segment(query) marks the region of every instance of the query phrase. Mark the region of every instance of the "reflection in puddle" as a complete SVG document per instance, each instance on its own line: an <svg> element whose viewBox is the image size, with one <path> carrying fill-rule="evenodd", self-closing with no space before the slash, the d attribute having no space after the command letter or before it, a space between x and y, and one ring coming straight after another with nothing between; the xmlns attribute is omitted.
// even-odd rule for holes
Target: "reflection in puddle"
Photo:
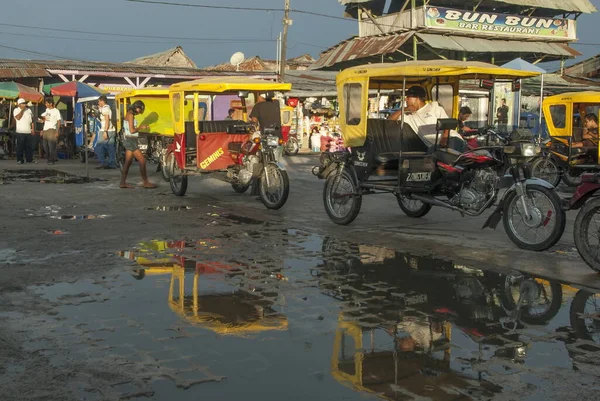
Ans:
<svg viewBox="0 0 600 401"><path fill-rule="evenodd" d="M55 183L56 184L77 184L89 182L98 181L98 179L88 179L85 177L69 174L61 171L49 169L41 169L39 170L3 170L0 174L0 182L8 183L15 182Z"/></svg>
<svg viewBox="0 0 600 401"><path fill-rule="evenodd" d="M300 398L361 400L381 398L393 400L488 400L500 394L507 399L558 399L594 387L600 358L600 321L595 294L518 272L505 274L428 257L421 257L375 246L353 244L292 230L270 234L285 238L286 247L278 247L277 253L255 254L255 237L241 235L210 239L148 242L119 255L136 262L132 278L125 275L106 285L111 291L103 305L85 306L104 293L72 286L73 294L84 297L70 309L60 307L61 326L76 327L83 323L114 329L114 335L102 334L103 345L117 347L131 343L155 353L169 348L168 359L155 358L157 367L170 364L175 353L210 364L211 373L236 383L189 389L189 398L202 395L208 399L236 399L240 386L254 399L276 400L281 392L303 382ZM115 316L135 320L135 333L148 333L144 343L134 336L125 338ZM164 399L175 399L181 394L176 386L159 394ZM316 382L308 378L325 376L335 379ZM39 290L48 299L52 287Z"/></svg>
<svg viewBox="0 0 600 401"><path fill-rule="evenodd" d="M53 219L68 220L84 220L103 219L111 216L107 215L59 215L61 216L55 215L48 216Z"/></svg>
<svg viewBox="0 0 600 401"><path fill-rule="evenodd" d="M190 210L193 208L190 206L158 206L154 207L150 207L146 209L148 210L161 211L177 211L186 210Z"/></svg>

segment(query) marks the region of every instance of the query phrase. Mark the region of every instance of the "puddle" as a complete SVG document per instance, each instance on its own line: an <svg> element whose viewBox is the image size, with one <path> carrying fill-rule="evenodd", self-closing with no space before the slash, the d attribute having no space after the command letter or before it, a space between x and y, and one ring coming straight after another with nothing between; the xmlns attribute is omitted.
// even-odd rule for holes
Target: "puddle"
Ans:
<svg viewBox="0 0 600 401"><path fill-rule="evenodd" d="M158 206L154 207L150 207L146 209L148 210L161 211L177 211L186 210L190 210L193 208L190 206Z"/></svg>
<svg viewBox="0 0 600 401"><path fill-rule="evenodd" d="M66 340L58 346L55 358L65 351L77 363L92 361L98 371L117 369L108 362L118 357L124 367L110 385L112 399L127 394L151 391L157 399L240 399L240 389L251 399L278 400L282 392L295 388L293 399L488 400L493 398L557 400L598 391L597 376L600 371L600 316L595 294L561 283L517 272L506 274L428 257L421 257L380 247L348 243L304 232L291 230L270 234L281 237L287 246L258 253L254 236L230 235L226 238L147 242L119 254L135 263L130 271L104 282L81 282L34 288L39 297L56 304L57 320L55 330L61 330L61 338L87 339L76 346ZM47 335L47 323L35 322L33 337Z"/></svg>
<svg viewBox="0 0 600 401"><path fill-rule="evenodd" d="M69 174L61 171L50 169L42 169L38 170L3 170L0 174L0 182L4 183L25 182L40 183L67 184L79 184L89 182L94 182L100 180L91 178L89 180L85 177Z"/></svg>
<svg viewBox="0 0 600 401"><path fill-rule="evenodd" d="M265 224L266 222L255 219L249 217L230 214L221 214L220 217L222 217L236 223L247 224L257 225L258 224Z"/></svg>
<svg viewBox="0 0 600 401"><path fill-rule="evenodd" d="M91 214L93 215L54 215L48 216L53 219L66 220L87 220L100 219L104 219L110 217L110 215L95 215Z"/></svg>

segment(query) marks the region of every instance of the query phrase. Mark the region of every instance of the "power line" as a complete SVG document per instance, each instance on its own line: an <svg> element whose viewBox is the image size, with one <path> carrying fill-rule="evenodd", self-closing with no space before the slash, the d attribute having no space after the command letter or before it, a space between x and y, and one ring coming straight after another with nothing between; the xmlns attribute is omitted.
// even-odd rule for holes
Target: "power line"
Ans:
<svg viewBox="0 0 600 401"><path fill-rule="evenodd" d="M73 61L86 61L84 60L83 60L68 58L47 53L39 52L36 51L19 48L3 45L0 44L0 47L28 54L38 55L59 59Z"/></svg>
<svg viewBox="0 0 600 401"><path fill-rule="evenodd" d="M184 3L177 3L164 1L150 0L125 0L131 2L150 4L183 7L187 7L211 9L246 11L271 12L285 12L285 8L271 8L253 7L231 6L208 5ZM301 14L316 16L340 20L353 22L353 20L347 18L326 14L304 10L296 9L290 9L290 12Z"/></svg>
<svg viewBox="0 0 600 401"><path fill-rule="evenodd" d="M213 38L203 38L181 37L157 36L136 34L114 33L106 32L74 30L70 29L50 28L35 26L20 25L5 23L0 23L0 26L6 26L10 27L34 29L48 31L75 33L109 36L130 37L138 38L159 39L181 40L202 41L219 41L225 39ZM269 39L254 39L244 38L244 40L254 41L258 42L265 41L272 41Z"/></svg>
<svg viewBox="0 0 600 401"><path fill-rule="evenodd" d="M150 41L136 40L120 40L116 41L113 39L91 38L71 37L41 35L26 33L0 32L0 35L4 35L21 36L41 38L56 39L78 41L108 42L115 44L116 43L140 43L144 44L165 43L173 43L173 41L158 41L154 40ZM266 42L273 42L276 40L262 39L258 40L230 38L197 38L188 42L188 40L178 40L178 43L210 42L214 41L220 43L243 43Z"/></svg>

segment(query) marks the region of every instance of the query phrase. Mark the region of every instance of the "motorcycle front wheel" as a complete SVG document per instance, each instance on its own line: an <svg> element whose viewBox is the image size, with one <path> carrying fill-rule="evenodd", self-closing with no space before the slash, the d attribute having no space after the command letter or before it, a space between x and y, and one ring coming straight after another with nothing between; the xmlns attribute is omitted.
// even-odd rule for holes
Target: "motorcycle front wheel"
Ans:
<svg viewBox="0 0 600 401"><path fill-rule="evenodd" d="M340 225L346 225L351 223L358 215L360 211L362 203L362 195L358 186L348 169L344 168L340 173L334 173L329 175L325 183L323 196L326 213L333 222Z"/></svg>
<svg viewBox="0 0 600 401"><path fill-rule="evenodd" d="M561 207L561 202L556 192L539 185L527 185L524 199L517 195L516 191L512 191L505 200L503 214L503 222L505 230L511 241L521 249L536 251L543 251L555 245L560 239L564 231L566 222L566 213ZM525 213L523 200L528 208L529 216Z"/></svg>
<svg viewBox="0 0 600 401"><path fill-rule="evenodd" d="M259 193L262 203L269 209L279 209L284 206L289 195L289 178L286 171L281 169L276 164L267 164L263 170L260 178L259 187Z"/></svg>
<svg viewBox="0 0 600 401"><path fill-rule="evenodd" d="M555 187L558 186L561 180L561 171L556 163L552 158L548 157L540 157L533 161L531 165L531 170L532 176L546 181Z"/></svg>
<svg viewBox="0 0 600 401"><path fill-rule="evenodd" d="M183 196L186 194L188 183L188 176L184 175L184 171L180 169L176 161L173 157L169 166L170 174L169 182L173 193L178 196Z"/></svg>
<svg viewBox="0 0 600 401"><path fill-rule="evenodd" d="M289 156L294 156L298 154L299 150L299 146L298 141L294 138L290 138L287 142L284 147L285 154Z"/></svg>
<svg viewBox="0 0 600 401"><path fill-rule="evenodd" d="M584 261L596 272L600 272L600 197L587 202L582 208L581 208L576 217L574 228L574 240L577 250Z"/></svg>

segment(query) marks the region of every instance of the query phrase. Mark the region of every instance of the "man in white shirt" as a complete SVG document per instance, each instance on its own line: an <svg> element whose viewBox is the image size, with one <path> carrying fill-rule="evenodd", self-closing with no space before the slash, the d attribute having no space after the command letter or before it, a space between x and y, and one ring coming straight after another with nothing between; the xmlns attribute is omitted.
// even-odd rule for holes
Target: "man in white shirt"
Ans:
<svg viewBox="0 0 600 401"><path fill-rule="evenodd" d="M59 136L62 118L59 110L55 108L54 99L48 96L45 100L46 111L41 115L41 119L44 123L42 134L43 140L43 146L46 156L48 164L53 165L57 160L56 150Z"/></svg>
<svg viewBox="0 0 600 401"><path fill-rule="evenodd" d="M99 137L96 146L95 151L101 165L96 169L117 169L115 153L115 136L116 132L112 122L112 111L110 107L107 103L107 97L103 95L98 100L98 105L100 113L100 120L101 124L99 134L98 132ZM105 160L105 154L108 153L108 160Z"/></svg>
<svg viewBox="0 0 600 401"><path fill-rule="evenodd" d="M446 111L436 102L426 103L427 96L424 88L420 86L412 86L406 92L405 98L406 100L406 109L411 113L404 116L404 123L409 125L413 130L423 141L429 147L433 146L435 142L437 133L436 126L438 119L443 119L448 118ZM449 147L460 152L464 152L466 148L466 144L458 132L451 130L449 140ZM388 119L393 120L401 120L402 108L391 115ZM438 144L441 138L441 132L438 138Z"/></svg>
<svg viewBox="0 0 600 401"><path fill-rule="evenodd" d="M25 160L30 164L33 160L33 139L34 129L33 114L27 105L27 102L21 98L17 102L17 106L14 110L13 114L16 121L16 132L17 164L23 164Z"/></svg>

